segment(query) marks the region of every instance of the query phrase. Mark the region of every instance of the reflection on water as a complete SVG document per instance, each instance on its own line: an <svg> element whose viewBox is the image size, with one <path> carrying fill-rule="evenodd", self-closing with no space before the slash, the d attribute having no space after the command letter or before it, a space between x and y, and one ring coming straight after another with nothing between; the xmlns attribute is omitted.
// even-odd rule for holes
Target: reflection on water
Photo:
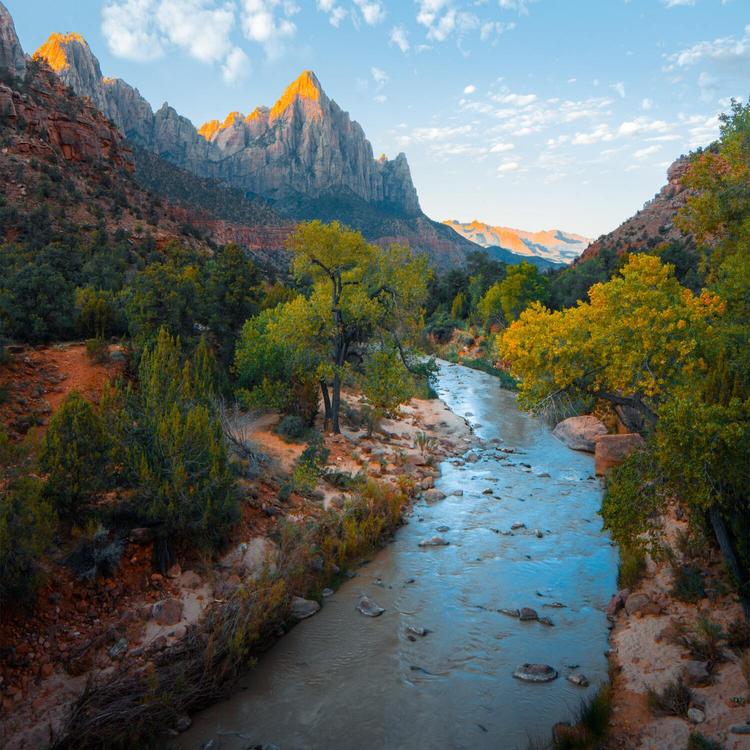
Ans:
<svg viewBox="0 0 750 750"><path fill-rule="evenodd" d="M499 389L496 379L483 373L442 364L438 392L455 413L467 417L484 443L478 463L445 463L437 487L449 496L434 504L418 503L394 542L326 601L321 613L295 627L247 674L231 699L196 716L192 730L179 738L179 748L198 750L209 738L230 750L257 743L272 743L284 750L323 748L373 750L383 748L488 748L510 750L526 748L530 738L546 737L553 722L569 719L586 691L563 679L573 665L590 678L592 691L606 678L607 629L603 609L615 585L616 552L600 529L600 485L593 477L593 457L568 450L554 439L545 425L517 411L513 394ZM512 678L513 668L526 661L550 663L562 676L550 684L525 684ZM512 619L496 610L528 606L553 619L554 627ZM377 620L361 616L354 606L364 592L387 610ZM443 526L451 546L422 549L417 544ZM409 640L407 625L427 628L427 636ZM526 524L509 534L513 524Z"/></svg>

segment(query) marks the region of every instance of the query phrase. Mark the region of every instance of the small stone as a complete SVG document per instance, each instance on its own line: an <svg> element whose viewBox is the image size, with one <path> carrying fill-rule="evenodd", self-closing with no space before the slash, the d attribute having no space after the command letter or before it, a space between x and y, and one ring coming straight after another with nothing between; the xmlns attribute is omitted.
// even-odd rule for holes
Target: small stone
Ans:
<svg viewBox="0 0 750 750"><path fill-rule="evenodd" d="M483 490L482 494L487 495L492 495L494 492L495 491L491 488L487 488Z"/></svg>
<svg viewBox="0 0 750 750"><path fill-rule="evenodd" d="M121 655L127 650L128 646L128 642L126 638L121 638L109 649L108 653L109 657L113 659L117 658Z"/></svg>
<svg viewBox="0 0 750 750"><path fill-rule="evenodd" d="M190 728L192 722L189 716L183 715L178 718L175 727L178 732L183 732Z"/></svg>
<svg viewBox="0 0 750 750"><path fill-rule="evenodd" d="M420 541L418 545L420 547L431 547L448 546L450 542L439 536L434 536L432 538Z"/></svg>
<svg viewBox="0 0 750 750"><path fill-rule="evenodd" d="M299 620L305 619L314 615L320 610L320 605L315 600L310 600L295 596L292 600L291 607L291 616L296 619Z"/></svg>
<svg viewBox="0 0 750 750"><path fill-rule="evenodd" d="M526 528L526 527L525 523L520 522L516 522L511 525L511 530L516 530Z"/></svg>
<svg viewBox="0 0 750 750"><path fill-rule="evenodd" d="M446 533L450 531L450 527L445 525L443 525L436 528L436 530L440 533Z"/></svg>
<svg viewBox="0 0 750 750"><path fill-rule="evenodd" d="M584 688L589 686L589 680L581 673L573 673L567 676L567 680L573 684Z"/></svg>
<svg viewBox="0 0 750 750"><path fill-rule="evenodd" d="M459 489L460 490L454 490L451 494L454 496L460 497L464 495L464 491Z"/></svg>
<svg viewBox="0 0 750 750"><path fill-rule="evenodd" d="M502 608L497 611L508 616L516 618L520 617L520 613L518 609Z"/></svg>
<svg viewBox="0 0 750 750"><path fill-rule="evenodd" d="M518 667L513 673L513 677L528 682L545 682L553 680L558 677L558 672L551 666L543 664L535 664L525 663Z"/></svg>
<svg viewBox="0 0 750 750"><path fill-rule="evenodd" d="M694 724L699 724L704 722L706 718L704 711L696 707L688 708L687 717L690 722Z"/></svg>
<svg viewBox="0 0 750 750"><path fill-rule="evenodd" d="M551 618L547 616L542 616L544 617L539 617L538 621L542 624L549 627L554 627L554 623Z"/></svg>
<svg viewBox="0 0 750 750"><path fill-rule="evenodd" d="M445 499L446 495L441 491L437 489L433 488L428 490L423 493L423 497L425 501L430 502L434 502L439 501Z"/></svg>
<svg viewBox="0 0 750 750"><path fill-rule="evenodd" d="M519 619L522 621L533 621L539 619L538 614L533 608L524 607L519 610Z"/></svg>
<svg viewBox="0 0 750 750"><path fill-rule="evenodd" d="M406 629L409 634L417 636L422 637L426 636L428 632L426 628L415 626L409 625Z"/></svg>
<svg viewBox="0 0 750 750"><path fill-rule="evenodd" d="M537 538L543 538L543 533L540 529L536 529L534 533Z"/></svg>
<svg viewBox="0 0 750 750"><path fill-rule="evenodd" d="M183 603L179 600L172 598L156 602L152 607L152 618L160 625L166 626L175 625L182 619Z"/></svg>
<svg viewBox="0 0 750 750"><path fill-rule="evenodd" d="M362 596L359 601L356 607L359 612L368 617L377 617L383 614L385 610L372 600L366 596Z"/></svg>
<svg viewBox="0 0 750 750"><path fill-rule="evenodd" d="M732 725L730 728L730 732L734 734L746 735L750 735L750 723L740 725Z"/></svg>
<svg viewBox="0 0 750 750"><path fill-rule="evenodd" d="M325 598L327 598L333 595L334 591L332 589L328 588L324 588L321 593L321 595Z"/></svg>

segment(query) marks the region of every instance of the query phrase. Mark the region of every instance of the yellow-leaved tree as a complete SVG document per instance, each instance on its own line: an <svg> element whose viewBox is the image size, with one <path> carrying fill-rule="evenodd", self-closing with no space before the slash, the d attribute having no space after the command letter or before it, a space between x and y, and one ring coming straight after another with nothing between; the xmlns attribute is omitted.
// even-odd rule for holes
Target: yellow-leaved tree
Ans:
<svg viewBox="0 0 750 750"><path fill-rule="evenodd" d="M519 382L519 402L533 411L564 394L575 400L601 398L618 407L626 407L622 414L636 414L648 425L654 426L660 401L679 383L704 367L701 352L713 320L722 314L723 305L718 296L708 292L696 295L678 283L671 266L662 264L658 258L645 255L632 255L617 278L590 287L588 301L553 313L537 302L529 308L498 337L499 350Z"/></svg>

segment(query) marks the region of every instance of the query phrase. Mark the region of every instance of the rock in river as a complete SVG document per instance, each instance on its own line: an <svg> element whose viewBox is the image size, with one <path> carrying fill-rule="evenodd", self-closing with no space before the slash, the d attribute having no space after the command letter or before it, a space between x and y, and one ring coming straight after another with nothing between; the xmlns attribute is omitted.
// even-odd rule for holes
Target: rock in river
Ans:
<svg viewBox="0 0 750 750"><path fill-rule="evenodd" d="M370 617L378 617L386 610L366 596L362 596L357 605L357 610L364 615Z"/></svg>
<svg viewBox="0 0 750 750"><path fill-rule="evenodd" d="M594 453L598 438L608 433L607 427L597 418L590 415L571 417L559 423L554 429L552 434L572 449Z"/></svg>
<svg viewBox="0 0 750 750"><path fill-rule="evenodd" d="M581 673L573 673L567 676L567 680L573 684L577 685L584 688L589 686L589 680Z"/></svg>
<svg viewBox="0 0 750 750"><path fill-rule="evenodd" d="M301 597L294 597L291 606L291 614L295 619L300 620L308 618L317 613L320 609L320 605L315 600L308 600Z"/></svg>
<svg viewBox="0 0 750 750"><path fill-rule="evenodd" d="M427 490L423 493L423 497L425 501L430 502L434 502L439 501L445 499L446 495L441 491L437 489L432 488Z"/></svg>
<svg viewBox="0 0 750 750"><path fill-rule="evenodd" d="M418 547L432 547L447 546L450 544L449 541L439 536L434 536L432 538L420 541Z"/></svg>
<svg viewBox="0 0 750 750"><path fill-rule="evenodd" d="M559 673L551 666L543 664L535 664L525 663L518 667L513 673L513 677L528 682L547 682L556 679Z"/></svg>
<svg viewBox="0 0 750 750"><path fill-rule="evenodd" d="M522 607L519 612L519 619L522 621L533 621L539 619L538 614L534 609L526 607Z"/></svg>

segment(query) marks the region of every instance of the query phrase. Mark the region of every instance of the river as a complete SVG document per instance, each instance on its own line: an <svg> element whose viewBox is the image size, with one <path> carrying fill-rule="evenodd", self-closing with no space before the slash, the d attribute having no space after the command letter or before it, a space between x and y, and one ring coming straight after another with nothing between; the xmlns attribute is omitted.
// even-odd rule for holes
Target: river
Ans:
<svg viewBox="0 0 750 750"><path fill-rule="evenodd" d="M582 698L607 679L607 627L604 608L615 587L617 555L596 514L601 500L601 483L593 477L593 457L564 448L542 422L518 411L513 393L500 389L495 377L442 362L437 387L439 395L457 415L466 416L483 442L478 463L444 462L436 486L448 496L434 503L417 502L394 541L325 601L321 612L292 629L246 674L231 697L194 717L193 727L172 744L184 750L198 750L209 740L224 750L268 743L285 750L473 749L526 750L531 740L546 739L554 722L571 719ZM560 671L560 678L544 684L523 683L511 675L524 662L545 662ZM522 621L497 611L526 606L552 619L554 626ZM378 618L363 617L354 607L363 593L387 610ZM581 688L565 679L573 668L589 677L590 688ZM418 542L440 533L450 546L420 549ZM408 625L429 630L427 636L409 639ZM526 524L511 532L513 524Z"/></svg>

